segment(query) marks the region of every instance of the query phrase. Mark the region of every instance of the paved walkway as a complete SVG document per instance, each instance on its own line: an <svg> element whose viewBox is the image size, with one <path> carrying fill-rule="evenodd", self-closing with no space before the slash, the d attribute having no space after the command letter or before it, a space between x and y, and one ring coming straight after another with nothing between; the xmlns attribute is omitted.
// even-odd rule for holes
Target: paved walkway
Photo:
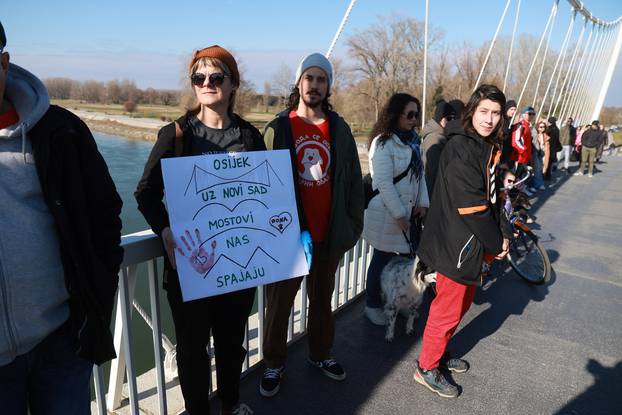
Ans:
<svg viewBox="0 0 622 415"><path fill-rule="evenodd" d="M339 314L334 354L349 372L345 382L333 382L306 363L306 346L304 340L291 347L286 374L279 395L271 399L262 398L257 391L261 367L242 381L241 398L258 414L512 414L622 414L622 157L613 156L598 166L601 171L592 178L556 175L554 184L538 198L532 210L542 228L537 230L550 256L554 270L551 282L546 286L530 286L509 271L486 291L479 290L474 304L452 342L453 353L466 356L473 366L470 372L453 377L462 388L461 396L454 400L439 398L412 380L414 361L418 357L426 311L416 324L416 333L411 336L404 335L404 320L398 320L395 342L388 344L383 339L384 329L370 324L361 317L363 304L360 300Z"/></svg>

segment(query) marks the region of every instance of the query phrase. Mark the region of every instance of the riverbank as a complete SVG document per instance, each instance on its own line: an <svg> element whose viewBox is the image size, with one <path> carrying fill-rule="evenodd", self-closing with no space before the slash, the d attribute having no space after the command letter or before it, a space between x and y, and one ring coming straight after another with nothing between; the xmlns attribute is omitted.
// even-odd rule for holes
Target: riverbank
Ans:
<svg viewBox="0 0 622 415"><path fill-rule="evenodd" d="M91 130L107 134L121 136L133 139L138 139L150 141L155 141L157 137L157 133L160 128L168 123L167 122L149 118L135 118L122 115L113 115L97 112L86 111L66 108L82 119L88 126Z"/></svg>
<svg viewBox="0 0 622 415"><path fill-rule="evenodd" d="M143 118L89 111L64 107L82 119L92 131L139 140L143 140L156 142L158 130L171 121L163 121L152 118ZM364 175L368 172L367 152L366 145L367 137L362 135L357 135L355 138L361 162L361 167ZM266 121L265 114L259 114L260 117L246 116L248 120L261 130Z"/></svg>

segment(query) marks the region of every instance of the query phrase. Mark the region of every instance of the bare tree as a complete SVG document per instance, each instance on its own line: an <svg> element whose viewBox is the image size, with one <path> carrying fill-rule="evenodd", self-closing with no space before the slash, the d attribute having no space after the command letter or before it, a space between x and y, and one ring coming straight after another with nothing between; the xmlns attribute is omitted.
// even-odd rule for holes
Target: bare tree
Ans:
<svg viewBox="0 0 622 415"><path fill-rule="evenodd" d="M122 105L124 106L124 110L130 114L130 117L132 113L136 111L137 107L136 103L132 101L127 101Z"/></svg>
<svg viewBox="0 0 622 415"><path fill-rule="evenodd" d="M295 75L293 70L285 63L281 63L281 64L273 76L272 81L273 93L277 95L281 101L280 106L284 106L284 103L290 94L295 81Z"/></svg>
<svg viewBox="0 0 622 415"><path fill-rule="evenodd" d="M92 103L101 103L105 95L105 88L103 83L92 80L89 81L85 81L82 85L81 92L81 99L87 102Z"/></svg>
<svg viewBox="0 0 622 415"><path fill-rule="evenodd" d="M267 81L265 81L264 84L262 99L262 103L264 107L264 112L268 112L268 108L270 101L272 88L270 83Z"/></svg>
<svg viewBox="0 0 622 415"><path fill-rule="evenodd" d="M361 90L361 94L369 98L373 106L376 120L381 105L392 93L408 91L417 95L421 91L424 42L423 23L411 18L400 18L396 16L390 16L371 26L367 29L350 37L347 42L349 56L355 61L353 71L362 80L366 81L367 90ZM430 28L428 40L428 49L434 49L443 36L442 32L435 28Z"/></svg>
<svg viewBox="0 0 622 415"><path fill-rule="evenodd" d="M44 83L48 91L48 93L51 99L69 99L71 96L73 81L69 79L65 78L49 78L44 80Z"/></svg>
<svg viewBox="0 0 622 415"><path fill-rule="evenodd" d="M119 81L115 79L110 81L106 83L107 97L109 102L115 104L121 104L121 89L119 83Z"/></svg>

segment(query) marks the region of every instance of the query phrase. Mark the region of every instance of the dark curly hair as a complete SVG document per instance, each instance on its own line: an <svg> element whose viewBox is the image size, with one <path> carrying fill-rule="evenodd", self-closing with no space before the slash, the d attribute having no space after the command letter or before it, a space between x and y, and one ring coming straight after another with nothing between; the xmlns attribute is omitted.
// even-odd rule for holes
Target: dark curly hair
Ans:
<svg viewBox="0 0 622 415"><path fill-rule="evenodd" d="M506 102L506 98L503 92L497 87L495 85L483 84L476 89L471 96L463 114L462 124L464 131L470 135L478 135L472 123L473 116L481 101L488 99L499 104L501 109L505 108ZM502 112L499 122L488 137L481 137L486 141L493 143L502 143L504 138L505 126L506 121Z"/></svg>
<svg viewBox="0 0 622 415"><path fill-rule="evenodd" d="M379 143L382 143L391 137L397 129L398 131L399 119L405 108L411 101L417 104L419 114L421 110L421 105L419 100L415 97L406 93L397 93L392 95L382 109L377 120L372 129L368 138L367 147L369 149L374 139L380 135Z"/></svg>
<svg viewBox="0 0 622 415"><path fill-rule="evenodd" d="M287 107L287 111L290 112L293 110L297 110L300 99L300 94L298 86L293 86L292 90L288 99ZM321 107L324 112L332 111L332 106L329 101L330 95L329 91L326 96L321 103Z"/></svg>

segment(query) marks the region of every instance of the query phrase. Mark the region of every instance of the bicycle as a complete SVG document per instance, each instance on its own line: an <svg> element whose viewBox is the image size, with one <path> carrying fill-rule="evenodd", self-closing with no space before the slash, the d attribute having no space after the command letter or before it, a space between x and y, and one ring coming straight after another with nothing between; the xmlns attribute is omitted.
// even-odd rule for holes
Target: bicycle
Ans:
<svg viewBox="0 0 622 415"><path fill-rule="evenodd" d="M513 210L510 197L509 191L526 181L532 174L532 169L528 168L525 177L520 180L500 189L506 193L506 199L511 203L505 203L502 209L512 228L513 237L510 241L509 251L507 258L510 265L517 275L522 278L530 284L539 285L547 283L550 279L551 271L551 265L547 252L541 244L538 237L523 220L519 213Z"/></svg>

